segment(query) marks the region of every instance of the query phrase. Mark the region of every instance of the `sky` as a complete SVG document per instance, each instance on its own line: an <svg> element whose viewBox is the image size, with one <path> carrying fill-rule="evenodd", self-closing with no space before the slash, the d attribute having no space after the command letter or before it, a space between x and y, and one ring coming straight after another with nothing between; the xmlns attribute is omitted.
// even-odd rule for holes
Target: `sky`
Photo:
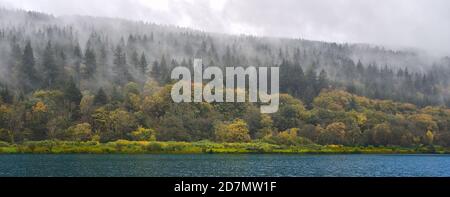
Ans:
<svg viewBox="0 0 450 197"><path fill-rule="evenodd" d="M15 8L45 12L58 16L65 15L84 15L114 17L187 27L205 31L233 34L243 34L261 36L297 38L334 42L366 43L386 46L394 49L409 48L420 49L435 55L450 55L450 1L446 0L0 0L0 7Z"/></svg>

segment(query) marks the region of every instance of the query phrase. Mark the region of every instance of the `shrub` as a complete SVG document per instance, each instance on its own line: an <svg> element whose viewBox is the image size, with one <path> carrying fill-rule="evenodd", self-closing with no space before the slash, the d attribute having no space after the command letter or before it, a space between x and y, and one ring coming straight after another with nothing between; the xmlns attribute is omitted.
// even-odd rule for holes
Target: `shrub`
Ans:
<svg viewBox="0 0 450 197"><path fill-rule="evenodd" d="M298 145L305 145L312 144L314 143L310 140L306 138L300 137L297 135L300 129L294 128L281 132L276 135L266 137L265 140L270 143L281 145L287 145L291 146Z"/></svg>
<svg viewBox="0 0 450 197"><path fill-rule="evenodd" d="M149 143L146 147L147 150L151 152L159 152L163 150L163 148L161 144L157 142L153 142Z"/></svg>
<svg viewBox="0 0 450 197"><path fill-rule="evenodd" d="M70 137L71 140L78 141L90 141L92 138L92 132L91 125L87 123L81 123L83 124L78 124L69 128L68 129L68 133Z"/></svg>
<svg viewBox="0 0 450 197"><path fill-rule="evenodd" d="M215 126L215 130L216 140L222 142L249 142L250 140L249 130L247 124L244 120L238 119L228 124L225 124L221 123Z"/></svg>
<svg viewBox="0 0 450 197"><path fill-rule="evenodd" d="M135 131L134 131L130 134L133 140L138 141L156 141L155 132L153 129L149 129L141 127L140 127Z"/></svg>

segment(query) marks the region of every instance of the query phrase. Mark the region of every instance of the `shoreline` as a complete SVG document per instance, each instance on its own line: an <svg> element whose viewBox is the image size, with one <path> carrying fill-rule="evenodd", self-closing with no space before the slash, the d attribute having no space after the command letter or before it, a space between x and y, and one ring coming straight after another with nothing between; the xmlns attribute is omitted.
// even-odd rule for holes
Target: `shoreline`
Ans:
<svg viewBox="0 0 450 197"><path fill-rule="evenodd" d="M410 147L388 146L383 147L365 146L320 145L313 144L305 145L279 145L262 142L236 143L219 143L207 141L193 142L173 142L139 141L132 141L119 140L119 141L106 143L92 142L54 141L46 141L26 142L19 144L12 144L2 143L0 147L0 155L11 154L284 154L307 155L344 154L401 154L405 155L418 154L450 154L450 148L437 146L420 146Z"/></svg>

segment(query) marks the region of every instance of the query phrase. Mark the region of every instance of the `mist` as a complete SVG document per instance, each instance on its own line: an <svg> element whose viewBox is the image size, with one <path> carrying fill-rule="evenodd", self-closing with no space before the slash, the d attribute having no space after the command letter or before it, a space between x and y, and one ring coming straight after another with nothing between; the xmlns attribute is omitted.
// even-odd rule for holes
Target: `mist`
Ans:
<svg viewBox="0 0 450 197"><path fill-rule="evenodd" d="M207 140L222 142L224 132L238 124L244 135L238 133L240 141L263 140L272 143L291 146L293 142L323 145L353 145L422 147L434 145L450 146L450 58L446 57L449 46L446 3L442 1L386 1L382 4L374 1L279 1L275 2L263 1L117 1L53 1L49 0L19 1L0 0L0 140L12 143L43 140L115 142L119 140L179 141L192 142ZM242 102L208 103L198 99L199 103L177 103L169 97L175 81L170 77L175 68L182 67L188 73L200 72L199 66L194 66L197 59L202 59L201 68L218 68L222 71L230 68L271 68L270 77L280 84L270 88L271 94L280 91L278 112L263 117L258 109L262 103ZM278 141L284 136L288 137L286 142ZM209 83L207 78L196 83Z"/></svg>
<svg viewBox="0 0 450 197"><path fill-rule="evenodd" d="M217 32L231 34L241 34L261 36L295 38L343 43L366 43L385 46L394 49L409 49L422 50L433 56L448 56L450 52L450 23L448 23L450 2L445 0L367 0L363 1L353 0L318 0L314 1L300 0L282 0L278 1L264 0L248 0L244 1L234 0L121 0L67 0L63 1L51 0L0 0L0 7L40 11L53 14L57 16L68 15L84 15L120 18L187 27L209 32Z"/></svg>

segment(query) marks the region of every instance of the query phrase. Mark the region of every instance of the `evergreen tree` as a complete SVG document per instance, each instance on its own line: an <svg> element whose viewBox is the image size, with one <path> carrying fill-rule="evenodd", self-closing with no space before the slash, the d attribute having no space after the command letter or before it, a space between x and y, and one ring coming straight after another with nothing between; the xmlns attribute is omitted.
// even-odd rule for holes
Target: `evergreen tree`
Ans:
<svg viewBox="0 0 450 197"><path fill-rule="evenodd" d="M5 103L12 104L14 99L14 96L13 96L11 91L9 90L8 86L4 86L6 87L1 87L0 90L0 101L4 102Z"/></svg>
<svg viewBox="0 0 450 197"><path fill-rule="evenodd" d="M322 89L327 88L328 88L329 83L328 80L326 71L323 69L322 69L319 75L317 83L317 92L320 92Z"/></svg>
<svg viewBox="0 0 450 197"><path fill-rule="evenodd" d="M19 64L18 75L18 79L20 79L21 83L21 90L25 92L30 92L35 86L34 84L38 83L38 79L36 73L35 64L35 60L33 50L31 46L31 42L29 41L28 41L25 47L24 52L22 56L21 64Z"/></svg>
<svg viewBox="0 0 450 197"><path fill-rule="evenodd" d="M82 97L82 93L81 92L74 82L75 81L71 78L66 84L64 90L64 95L65 99L72 103L79 105L81 101Z"/></svg>
<svg viewBox="0 0 450 197"><path fill-rule="evenodd" d="M86 48L84 60L85 64L86 67L84 72L86 80L87 79L92 79L96 71L97 67L96 57L95 53L92 49L88 48Z"/></svg>
<svg viewBox="0 0 450 197"><path fill-rule="evenodd" d="M74 73L75 71L74 75L75 81L78 83L76 84L80 84L81 78L81 71L80 69L83 56L81 49L78 43L77 43L74 48L73 55Z"/></svg>
<svg viewBox="0 0 450 197"><path fill-rule="evenodd" d="M159 84L165 84L169 82L170 80L169 70L168 65L164 56L163 55L160 62L155 61L153 65L151 73L151 77L156 80Z"/></svg>
<svg viewBox="0 0 450 197"><path fill-rule="evenodd" d="M303 99L306 103L308 105L312 104L312 102L315 97L318 93L317 88L317 75L313 66L307 72L305 76L306 80L306 87L305 92L304 99Z"/></svg>
<svg viewBox="0 0 450 197"><path fill-rule="evenodd" d="M130 62L132 66L136 69L140 69L139 68L140 63L139 56L136 50L133 50L132 54L131 52Z"/></svg>
<svg viewBox="0 0 450 197"><path fill-rule="evenodd" d="M116 79L116 80L119 85L123 85L132 80L131 76L129 73L126 59L126 55L123 49L122 45L118 45L114 53L114 61L113 59L114 67L114 72Z"/></svg>
<svg viewBox="0 0 450 197"><path fill-rule="evenodd" d="M143 53L142 53L139 63L139 69L142 74L146 74L147 72L147 67L148 65L145 54Z"/></svg>
<svg viewBox="0 0 450 197"><path fill-rule="evenodd" d="M10 55L11 57L9 63L7 64L6 71L9 73L13 73L16 67L20 67L21 65L21 50L20 46L17 42L15 38L13 38L13 39L11 42L11 51ZM19 71L20 73L20 70ZM19 79L20 81L20 78Z"/></svg>
<svg viewBox="0 0 450 197"><path fill-rule="evenodd" d="M58 68L56 64L54 52L50 41L49 41L44 51L42 63L43 71L43 87L47 88L51 88L56 86L57 84L58 72Z"/></svg>
<svg viewBox="0 0 450 197"><path fill-rule="evenodd" d="M94 97L94 104L97 105L104 105L108 103L108 98L106 94L103 89L104 88L100 88Z"/></svg>
<svg viewBox="0 0 450 197"><path fill-rule="evenodd" d="M285 92L290 94L295 97L300 98L302 98L304 93L305 87L305 76L302 68L298 62L294 63L296 64L291 64L291 63L285 60L283 60L281 65L280 66L280 74L281 82L280 86L282 92Z"/></svg>
<svg viewBox="0 0 450 197"><path fill-rule="evenodd" d="M154 61L153 64L152 69L150 74L151 78L152 78L156 81L159 82L159 78L161 75L161 69L158 61Z"/></svg>
<svg viewBox="0 0 450 197"><path fill-rule="evenodd" d="M160 68L159 83L161 84L165 84L169 82L170 80L169 66L164 55L163 55L160 62Z"/></svg>

